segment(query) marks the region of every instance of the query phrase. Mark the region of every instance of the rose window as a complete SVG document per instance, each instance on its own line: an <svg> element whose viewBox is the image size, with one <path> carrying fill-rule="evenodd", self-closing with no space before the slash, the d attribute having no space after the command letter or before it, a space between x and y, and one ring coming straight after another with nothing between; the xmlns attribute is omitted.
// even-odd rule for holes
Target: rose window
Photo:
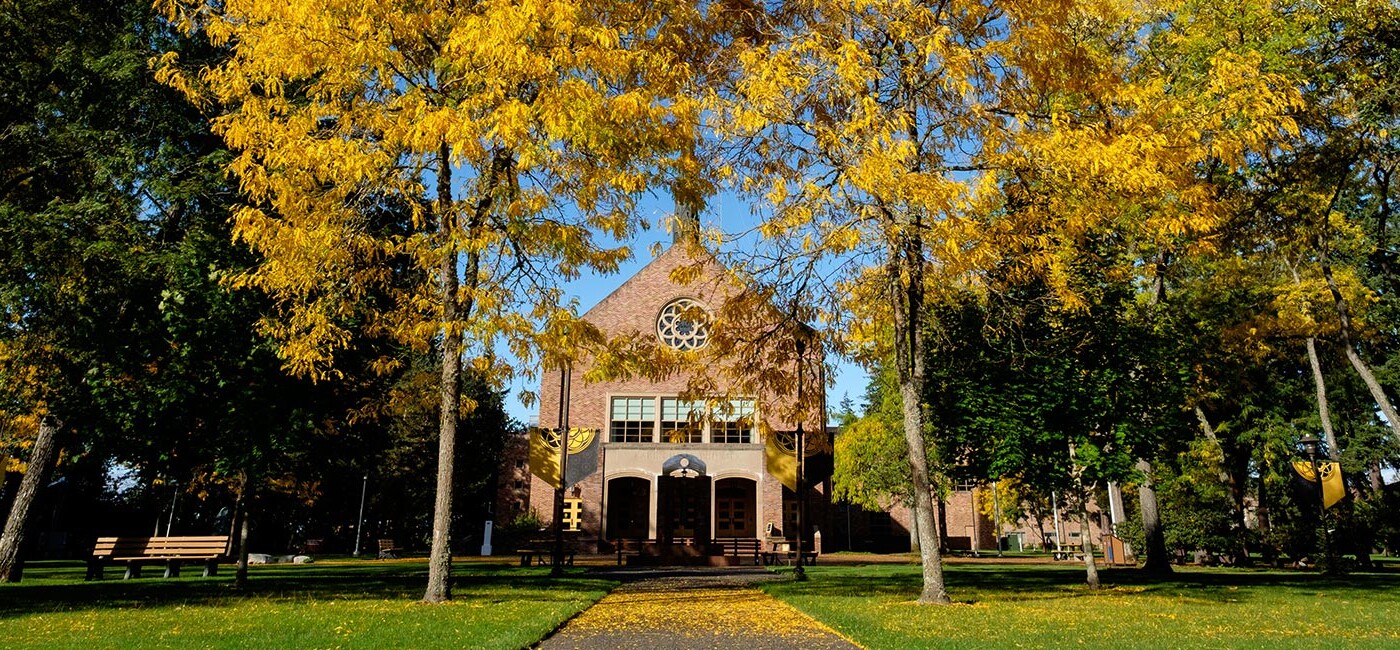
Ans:
<svg viewBox="0 0 1400 650"><path fill-rule="evenodd" d="M669 303L661 310L657 322L657 334L661 341L672 348L683 351L695 350L704 346L708 339L708 313L702 304L689 298L680 298Z"/></svg>

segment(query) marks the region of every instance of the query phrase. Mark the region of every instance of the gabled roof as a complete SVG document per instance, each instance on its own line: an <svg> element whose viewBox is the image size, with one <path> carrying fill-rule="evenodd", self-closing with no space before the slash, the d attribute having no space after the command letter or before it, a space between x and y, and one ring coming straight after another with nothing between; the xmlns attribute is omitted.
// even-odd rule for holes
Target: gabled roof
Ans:
<svg viewBox="0 0 1400 650"><path fill-rule="evenodd" d="M674 297L685 296L699 299L715 309L721 305L714 301L717 287L724 283L732 290L742 290L733 273L710 254L702 249L684 244L672 244L583 314L583 318L599 326L610 325L599 321L614 321L613 314L634 313L640 303L655 302L654 308L646 311L648 320L655 316L653 312ZM696 282L687 284L674 281L671 276L672 271L686 264L698 264L709 269ZM675 289L657 296L659 286Z"/></svg>

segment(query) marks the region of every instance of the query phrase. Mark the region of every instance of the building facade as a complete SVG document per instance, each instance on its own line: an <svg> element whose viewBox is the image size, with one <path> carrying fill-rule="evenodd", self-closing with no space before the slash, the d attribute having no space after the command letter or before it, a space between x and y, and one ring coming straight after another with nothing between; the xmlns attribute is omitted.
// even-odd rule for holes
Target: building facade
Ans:
<svg viewBox="0 0 1400 650"><path fill-rule="evenodd" d="M543 372L539 394L539 429L532 430L528 507L552 525L558 472L559 429L571 431L566 481L564 523L605 550L616 540L654 540L659 543L702 543L721 538L795 537L799 509L795 489L795 425L776 416L794 399L773 389L745 393L726 382L718 370L703 379L709 397L696 396L691 373L655 374L643 371L618 381L589 382L580 380L593 368L589 359L576 360L566 378L559 369ZM721 306L744 290L721 264L694 247L679 243L671 246L583 316L608 337L633 337L701 360L702 368L710 347L711 325ZM825 523L828 512L827 487L821 483L808 488L808 522ZM825 415L814 411L810 422L821 423ZM690 283L675 280L679 275L700 278ZM809 446L819 457L822 446Z"/></svg>

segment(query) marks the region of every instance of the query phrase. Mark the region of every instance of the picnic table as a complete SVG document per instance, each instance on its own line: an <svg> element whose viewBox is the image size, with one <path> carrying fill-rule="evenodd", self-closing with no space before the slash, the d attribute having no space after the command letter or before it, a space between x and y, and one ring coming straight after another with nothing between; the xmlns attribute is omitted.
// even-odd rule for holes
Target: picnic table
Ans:
<svg viewBox="0 0 1400 650"><path fill-rule="evenodd" d="M763 561L764 565L791 564L799 559L795 541L784 539L769 539L769 548L763 555ZM809 565L815 565L819 553L808 546L801 551L802 564Z"/></svg>

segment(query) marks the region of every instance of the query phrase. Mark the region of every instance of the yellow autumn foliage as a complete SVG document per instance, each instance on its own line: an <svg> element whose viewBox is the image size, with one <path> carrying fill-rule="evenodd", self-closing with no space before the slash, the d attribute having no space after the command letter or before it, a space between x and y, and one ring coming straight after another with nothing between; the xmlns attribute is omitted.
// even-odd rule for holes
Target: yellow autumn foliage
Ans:
<svg viewBox="0 0 1400 650"><path fill-rule="evenodd" d="M49 391L53 389L44 381L42 364L49 362L51 350L46 342L20 337L0 342L0 375L9 394L11 408L0 408L0 475L6 472L25 472L27 465L20 456L27 457L39 434L39 421L49 414Z"/></svg>
<svg viewBox="0 0 1400 650"><path fill-rule="evenodd" d="M1210 7L1184 0L956 0L932 5L906 0L879 3L819 0L786 7L790 31L743 43L734 56L739 70L732 97L716 97L719 129L748 143L755 156L739 170L738 184L774 207L760 229L763 236L796 238L810 255L865 255L872 270L899 238L917 234L925 244L929 287L953 281L980 283L994 264L1005 279L1039 278L1047 281L1069 308L1083 304L1070 279L1085 239L1110 232L1144 250L1207 251L1218 228L1238 207L1212 188L1201 168L1240 168L1256 153L1278 149L1299 131L1291 117L1301 105L1298 84L1250 43L1226 43ZM884 281L882 273L847 273L841 296L860 296L830 309L870 319L870 293L851 290L853 284ZM1268 2L1249 0L1239 10L1270 16Z"/></svg>
<svg viewBox="0 0 1400 650"><path fill-rule="evenodd" d="M568 348L576 314L556 285L588 271L611 272L632 253L625 243L642 224L633 207L638 196L679 165L698 121L698 104L679 91L693 80L683 38L695 9L683 3L641 4L603 0L494 0L478 3L370 1L162 0L157 4L171 20L228 48L229 58L207 67L188 69L174 52L155 61L158 77L200 103L223 108L212 124L237 155L229 167L250 201L234 215L234 234L264 260L253 271L229 279L231 287L260 289L276 299L280 311L261 326L279 341L287 368L312 377L336 376L335 356L363 332L426 350L440 336L464 337L477 366L499 376L535 367L541 351ZM444 255L454 258L461 277L457 317L447 317L436 292ZM520 364L510 369L494 351L503 340ZM449 233L437 232L443 217L457 224ZM416 267L416 276L405 281L403 263Z"/></svg>
<svg viewBox="0 0 1400 650"><path fill-rule="evenodd" d="M13 414L0 412L0 476L7 472L25 472L27 464L14 454L31 449L38 435L39 417L32 414Z"/></svg>

